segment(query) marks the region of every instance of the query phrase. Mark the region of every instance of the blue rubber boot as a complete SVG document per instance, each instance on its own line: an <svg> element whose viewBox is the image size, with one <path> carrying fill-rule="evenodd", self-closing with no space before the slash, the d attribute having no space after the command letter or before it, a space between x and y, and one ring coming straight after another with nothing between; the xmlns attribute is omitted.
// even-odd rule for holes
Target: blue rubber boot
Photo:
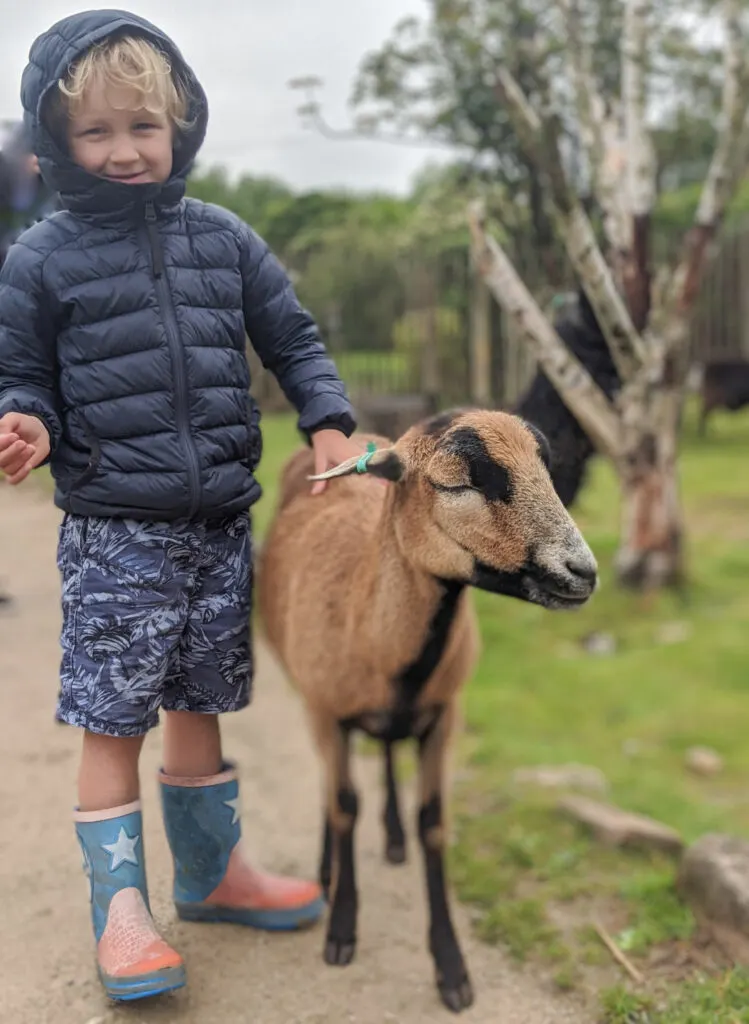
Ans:
<svg viewBox="0 0 749 1024"><path fill-rule="evenodd" d="M220 774L200 779L180 778L159 774L165 827L174 862L174 901L179 918L190 921L235 923L269 931L294 930L313 924L321 917L325 907L320 887L313 882L266 874L251 867L241 852L238 777L232 765L226 765Z"/></svg>
<svg viewBox="0 0 749 1024"><path fill-rule="evenodd" d="M140 802L106 811L75 813L76 832L83 856L83 867L90 880L91 915L97 947L98 973L107 994L114 1000L129 1001L156 995L184 986L186 978L183 960L158 934L151 916L147 890Z"/></svg>

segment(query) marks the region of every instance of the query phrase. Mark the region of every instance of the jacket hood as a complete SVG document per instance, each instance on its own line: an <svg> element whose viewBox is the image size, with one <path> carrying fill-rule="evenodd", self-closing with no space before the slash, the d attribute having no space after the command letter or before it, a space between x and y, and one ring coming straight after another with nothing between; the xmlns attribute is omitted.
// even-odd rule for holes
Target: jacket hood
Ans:
<svg viewBox="0 0 749 1024"><path fill-rule="evenodd" d="M184 195L187 177L205 136L208 116L207 101L203 88L171 39L148 21L136 15L117 10L99 10L79 13L60 20L33 42L21 84L21 99L24 111L24 123L38 159L43 179L49 188L60 194L62 205L77 212L115 214L130 212L150 200L161 206L175 205ZM174 73L190 98L188 118L192 123L190 130L179 134L175 145L173 167L167 182L131 185L110 181L87 172L62 151L42 122L42 105L47 94L66 73L69 66L92 46L115 34L144 35L167 55Z"/></svg>

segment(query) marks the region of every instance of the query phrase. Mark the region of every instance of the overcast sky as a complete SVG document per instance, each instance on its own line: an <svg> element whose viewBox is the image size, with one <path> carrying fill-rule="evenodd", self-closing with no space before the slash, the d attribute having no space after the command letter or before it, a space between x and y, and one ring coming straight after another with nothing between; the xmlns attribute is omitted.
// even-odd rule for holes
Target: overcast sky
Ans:
<svg viewBox="0 0 749 1024"><path fill-rule="evenodd" d="M337 126L345 126L349 119L347 101L360 58L379 45L401 18L426 11L426 0L131 0L124 8L144 16L171 34L206 88L210 107L209 128L200 163L223 163L233 172L276 175L298 188L341 185L358 189L406 190L413 174L428 160L445 159L445 150L415 149L384 143L327 140L301 127L296 111L302 95L287 88L289 78L312 73L326 79L321 97L328 121ZM0 118L17 116L20 112L19 81L33 39L61 17L96 6L61 0L0 0Z"/></svg>

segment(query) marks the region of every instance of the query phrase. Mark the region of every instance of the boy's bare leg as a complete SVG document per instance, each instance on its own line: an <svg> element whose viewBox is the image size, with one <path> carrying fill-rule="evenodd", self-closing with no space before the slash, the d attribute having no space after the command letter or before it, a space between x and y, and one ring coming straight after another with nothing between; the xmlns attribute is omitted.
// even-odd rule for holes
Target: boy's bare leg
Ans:
<svg viewBox="0 0 749 1024"><path fill-rule="evenodd" d="M78 785L79 807L80 812L92 812L124 806L138 800L140 792L138 770L138 761L144 737L116 737L100 735L86 731L84 735Z"/></svg>
<svg viewBox="0 0 749 1024"><path fill-rule="evenodd" d="M164 771L166 775L185 778L202 778L216 775L221 771L222 765L221 741L218 716L184 711L171 711L164 714L163 759Z"/></svg>

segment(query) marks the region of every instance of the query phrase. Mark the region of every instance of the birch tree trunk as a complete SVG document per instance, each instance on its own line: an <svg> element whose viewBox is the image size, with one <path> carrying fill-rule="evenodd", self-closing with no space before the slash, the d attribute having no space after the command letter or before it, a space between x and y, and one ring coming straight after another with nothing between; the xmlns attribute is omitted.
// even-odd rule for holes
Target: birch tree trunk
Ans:
<svg viewBox="0 0 749 1024"><path fill-rule="evenodd" d="M749 76L739 0L722 0L725 31L723 100L717 142L693 226L685 241L682 260L660 295L653 295L648 253L651 211L655 200L655 160L645 119L648 21L651 13L649 0L626 0L622 61L623 133L605 113L592 77L592 64L576 0L562 0L561 6L568 32L568 57L577 94L577 109L604 219L610 263L605 262L591 226L565 176L557 136L556 119L544 100L541 110L533 107L506 67L497 70L496 93L516 131L527 156L545 176L546 194L556 228L593 308L623 385L613 401L608 400L584 366L570 353L537 306L500 246L486 231L481 210L474 205L469 214L474 260L492 293L519 328L519 333L533 348L543 369L600 453L611 460L619 477L621 496L620 545L615 564L620 583L644 589L680 584L685 580L684 530L678 474L678 439L688 362L689 314L726 209L744 169L749 148ZM540 95L550 95L547 82L540 82Z"/></svg>
<svg viewBox="0 0 749 1024"><path fill-rule="evenodd" d="M650 366L622 395L623 452L618 470L621 483L621 535L617 563L618 578L625 584L646 587L681 584L685 577L684 531L678 480L678 441L685 382L689 364L689 316L726 209L744 169L749 126L747 122L749 98L749 77L745 60L746 43L741 29L739 0L724 0L724 74L721 119L715 150L703 187L694 223L685 240L682 260L669 285L662 308L656 312L653 326L658 338L650 340ZM628 133L635 158L630 162L633 233L655 195L648 195L647 149L637 146L644 134L636 125L643 126L643 85L636 80L643 63L625 52L624 75L630 77L624 96L631 101L635 126ZM638 38L644 46L644 20L646 13L641 0L630 3L626 39Z"/></svg>
<svg viewBox="0 0 749 1024"><path fill-rule="evenodd" d="M620 541L615 563L618 579L623 585L644 589L681 585L686 577L684 543L684 526L678 474L678 444L683 385L672 361L662 360L656 364L641 396L635 396L623 404L621 421L622 451L616 464L620 485Z"/></svg>

